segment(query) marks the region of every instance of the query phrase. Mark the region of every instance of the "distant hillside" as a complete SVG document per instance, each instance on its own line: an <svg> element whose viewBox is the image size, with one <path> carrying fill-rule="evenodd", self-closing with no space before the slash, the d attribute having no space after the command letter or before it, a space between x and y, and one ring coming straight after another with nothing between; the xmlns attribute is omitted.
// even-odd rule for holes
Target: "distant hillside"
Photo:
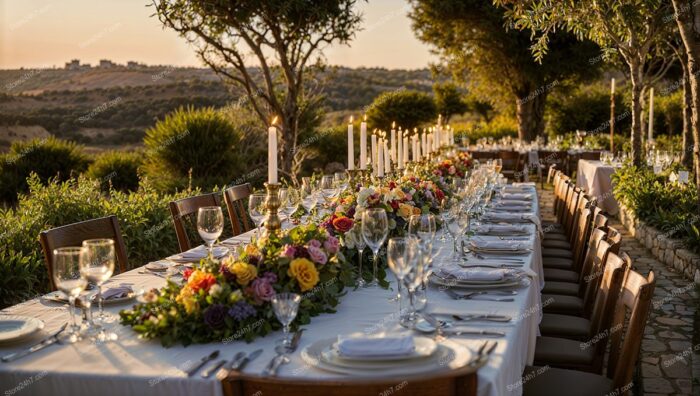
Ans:
<svg viewBox="0 0 700 396"><path fill-rule="evenodd" d="M146 129L175 108L188 105L199 107L207 106L222 107L237 100L241 95L240 91L225 84L209 69L163 67L143 67L131 69L124 68L68 70L58 69L30 70L0 70L0 144L0 149L9 142L19 138L18 134L9 132L8 126L22 126L43 129L56 136L95 146L107 146L139 144ZM317 77L326 99L325 104L329 113L358 110L369 104L380 92L401 89L408 89L430 92L432 84L428 70L398 70L330 67Z"/></svg>

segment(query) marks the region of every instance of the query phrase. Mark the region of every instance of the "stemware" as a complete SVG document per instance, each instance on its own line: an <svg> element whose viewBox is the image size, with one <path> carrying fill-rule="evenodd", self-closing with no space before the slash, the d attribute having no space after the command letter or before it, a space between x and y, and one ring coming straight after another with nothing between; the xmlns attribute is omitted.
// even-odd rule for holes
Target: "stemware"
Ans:
<svg viewBox="0 0 700 396"><path fill-rule="evenodd" d="M464 210L460 207L453 207L448 219L447 228L454 240L453 249L452 261L459 262L462 258L462 253L458 248L459 243L462 241L462 237L469 227L470 216L469 215L469 211Z"/></svg>
<svg viewBox="0 0 700 396"><path fill-rule="evenodd" d="M291 223L291 217L296 211L300 203L300 194L298 190L289 186L286 190L286 199L284 200L283 213L286 219Z"/></svg>
<svg viewBox="0 0 700 396"><path fill-rule="evenodd" d="M378 286L377 272L378 268L378 255L381 248L388 235L388 220L386 211L382 208L371 208L362 212L362 224L361 229L364 240L367 245L373 252L373 276L371 281L367 286Z"/></svg>
<svg viewBox="0 0 700 396"><path fill-rule="evenodd" d="M363 261L363 252L366 248L366 244L363 236L360 230L357 240L356 245L359 255L358 262L359 260L357 286L361 288L369 286L363 277L362 267Z"/></svg>
<svg viewBox="0 0 700 396"><path fill-rule="evenodd" d="M80 270L83 277L90 282L97 286L98 313L97 317L98 323L93 324L98 331L96 338L99 341L115 340L118 336L112 332L106 333L103 324L111 322L114 319L105 315L103 308L102 286L113 274L115 266L115 248L113 239L91 239L83 241L83 247L80 258Z"/></svg>
<svg viewBox="0 0 700 396"><path fill-rule="evenodd" d="M76 322L75 313L75 300L86 287L88 283L86 279L82 276L80 269L80 259L83 248L79 247L64 247L53 250L54 257L53 278L57 288L68 296L69 304L69 311L71 319L71 325L64 342L69 343L74 343L80 339L79 332L79 327Z"/></svg>
<svg viewBox="0 0 700 396"><path fill-rule="evenodd" d="M299 191L300 200L302 205L306 212L302 219L303 222L306 222L309 217L310 216L314 217L311 215L312 211L317 205L317 196L313 190L310 184L308 185L303 185Z"/></svg>
<svg viewBox="0 0 700 396"><path fill-rule="evenodd" d="M501 172L503 166L502 159L498 158L496 159L494 159L492 164L494 170L497 174Z"/></svg>
<svg viewBox="0 0 700 396"><path fill-rule="evenodd" d="M407 237L397 237L389 239L387 246L387 259L389 268L395 275L397 279L397 287L399 295L398 301L399 303L399 318L403 318L403 311L401 299L401 286L404 281L404 279L413 268L411 267L418 262L414 259L419 253L420 248L416 238L411 236Z"/></svg>
<svg viewBox="0 0 700 396"><path fill-rule="evenodd" d="M248 209L250 217L252 218L256 226L256 232L259 238L260 234L260 228L265 217L266 209L266 193L255 193L250 195L248 205Z"/></svg>
<svg viewBox="0 0 700 396"><path fill-rule="evenodd" d="M274 312L277 318L283 326L284 337L281 343L286 348L291 347L290 329L289 326L296 317L298 312L298 308L301 300L301 295L294 293L279 293L272 297L272 304Z"/></svg>
<svg viewBox="0 0 700 396"><path fill-rule="evenodd" d="M424 254L420 248L417 240L413 237L409 237L417 248L410 251L416 254L407 254L406 258L408 267L411 269L405 276L403 281L408 291L410 305L408 313L401 319L401 324L412 329L415 325L417 318L416 295L419 287L424 280L425 269L423 256Z"/></svg>
<svg viewBox="0 0 700 396"><path fill-rule="evenodd" d="M224 220L221 207L217 206L208 206L206 207L202 207L198 209L197 224L198 233L207 245L209 257L212 257L213 246L216 241L222 234L224 226Z"/></svg>
<svg viewBox="0 0 700 396"><path fill-rule="evenodd" d="M418 239L419 246L421 250L424 269L427 272L431 266L433 257L433 246L436 235L436 220L434 215L430 214L423 214L421 215L412 215L409 219L408 230L408 234ZM421 284L421 289L424 290L426 289L425 279Z"/></svg>

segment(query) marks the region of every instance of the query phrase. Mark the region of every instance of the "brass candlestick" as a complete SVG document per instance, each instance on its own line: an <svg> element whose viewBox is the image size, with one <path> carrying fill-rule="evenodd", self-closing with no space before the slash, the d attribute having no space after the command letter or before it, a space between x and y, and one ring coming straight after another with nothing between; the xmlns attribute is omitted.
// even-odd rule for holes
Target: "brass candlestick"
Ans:
<svg viewBox="0 0 700 396"><path fill-rule="evenodd" d="M275 183L275 184L266 183L265 185L267 190L267 196L265 204L266 204L267 214L265 220L265 235L270 236L278 233L281 228L281 221L277 213L281 203L279 197L279 192L280 184Z"/></svg>
<svg viewBox="0 0 700 396"><path fill-rule="evenodd" d="M356 188L358 183L361 183L361 178L362 170L356 169L352 169L354 170L346 170L347 173L349 178L349 185L351 188L354 192Z"/></svg>

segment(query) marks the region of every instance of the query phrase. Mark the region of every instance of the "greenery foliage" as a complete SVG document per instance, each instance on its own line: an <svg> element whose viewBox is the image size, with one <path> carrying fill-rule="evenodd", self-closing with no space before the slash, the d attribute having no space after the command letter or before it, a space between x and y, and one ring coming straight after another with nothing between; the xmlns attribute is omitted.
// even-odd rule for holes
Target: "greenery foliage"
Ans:
<svg viewBox="0 0 700 396"><path fill-rule="evenodd" d="M104 190L109 190L109 187L122 191L134 191L138 189L139 183L139 168L143 162L143 153L136 152L108 151L99 155L89 167L86 173L87 176L100 182Z"/></svg>
<svg viewBox="0 0 700 396"><path fill-rule="evenodd" d="M405 129L411 129L418 127L436 119L437 115L437 109L433 98L427 94L415 91L401 90L381 93L369 107L367 111L368 122L371 127L380 129L389 130L393 122L396 122Z"/></svg>
<svg viewBox="0 0 700 396"><path fill-rule="evenodd" d="M668 171L659 175L654 174L653 170L645 166L635 166L629 165L617 170L613 175L615 198L635 213L638 218L648 224L666 232L666 236L682 240L693 250L700 253L700 216L697 212L698 193L694 184L681 184L668 182Z"/></svg>
<svg viewBox="0 0 700 396"><path fill-rule="evenodd" d="M27 177L33 172L37 175L40 181L45 182L50 178L56 177L60 180L65 180L83 171L87 168L89 161L82 148L74 143L65 141L51 137L44 139L35 139L28 141L17 141L12 144L8 153L0 157L0 202L13 203L17 201L17 194L28 191Z"/></svg>
<svg viewBox="0 0 700 396"><path fill-rule="evenodd" d="M448 122L453 115L463 115L469 108L467 103L463 98L461 93L454 83L446 82L448 83L437 83L433 85L433 90L438 113L446 119L443 121Z"/></svg>

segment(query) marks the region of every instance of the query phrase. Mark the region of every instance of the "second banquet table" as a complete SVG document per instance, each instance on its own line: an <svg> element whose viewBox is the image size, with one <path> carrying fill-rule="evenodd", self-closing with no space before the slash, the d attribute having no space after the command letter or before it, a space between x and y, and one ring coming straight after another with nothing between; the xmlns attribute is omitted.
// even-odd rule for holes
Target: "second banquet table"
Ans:
<svg viewBox="0 0 700 396"><path fill-rule="evenodd" d="M275 343L282 333L274 333L250 342L223 340L218 343L163 348L158 340L140 340L132 329L118 324L111 327L120 336L117 342L99 343L84 341L69 345L55 345L11 363L0 363L0 389L11 389L30 379L29 393L39 395L162 395L166 396L204 394L217 396L222 394L221 382L214 378L188 377L183 370L202 357L216 350L221 352L220 358L230 359L239 351L251 352L261 347L264 353L245 368L246 373L260 374L274 354ZM454 300L433 284L428 289L429 302L425 311L431 313L463 314L476 313L510 315L513 321L504 324L480 323L473 326L484 329L503 331L506 337L489 339L499 343L485 366L478 370L478 395L483 396L520 395L523 389L519 384L524 367L532 362L541 314L542 261L538 226L526 222L528 234L527 241L533 248L523 257L526 269L533 274L528 285L519 288L512 303L480 300ZM305 328L298 351L291 355L291 362L281 367L278 377L306 379L333 379L341 376L306 364L300 357L300 350L317 340L357 332L368 334L400 330L396 320L398 304L388 300L395 293L396 284L392 281L391 290L368 288L352 290L343 298L335 314L323 314L312 319ZM2 314L26 315L42 319L46 325L44 334L38 335L34 341L52 332L67 321L66 306L36 298L3 310ZM163 287L166 280L136 269L114 276L107 285L130 284L135 290ZM474 351L488 338L453 336L444 342L458 344ZM536 192L533 185L530 191L533 203L529 216L537 216L539 211ZM448 260L452 249L452 241L442 244L442 254L436 260ZM0 354L4 355L25 348L32 341L9 348L0 346ZM131 305L106 305L105 310L114 315ZM236 236L232 241L247 242L253 233Z"/></svg>
<svg viewBox="0 0 700 396"><path fill-rule="evenodd" d="M611 175L615 172L615 167L597 160L579 160L576 177L576 186L583 189L592 197L597 199L597 203L599 207L609 214L614 216L619 212L619 206L613 194Z"/></svg>

